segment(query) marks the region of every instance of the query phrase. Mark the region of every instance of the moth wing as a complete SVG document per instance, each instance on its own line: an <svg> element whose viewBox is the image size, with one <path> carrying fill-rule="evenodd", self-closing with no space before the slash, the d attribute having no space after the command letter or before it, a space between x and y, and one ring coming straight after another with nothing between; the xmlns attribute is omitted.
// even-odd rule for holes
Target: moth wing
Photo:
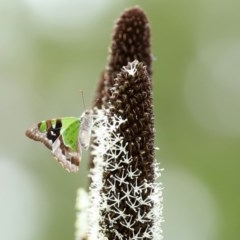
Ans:
<svg viewBox="0 0 240 240"><path fill-rule="evenodd" d="M31 128L27 129L26 133L26 136L33 140L38 141L39 141L45 145L45 146L51 150L52 150L52 146L55 140L59 137L61 128L61 120L59 119L48 119L50 120L46 120L33 125Z"/></svg>
<svg viewBox="0 0 240 240"><path fill-rule="evenodd" d="M46 120L34 125L26 131L26 136L36 141L40 141L42 143L48 148L50 149L52 153L55 158L67 171L72 172L77 172L79 168L79 164L81 159L81 151L79 143L78 136L79 132L80 122L79 118L71 117L64 117L66 118L52 119Z"/></svg>
<svg viewBox="0 0 240 240"><path fill-rule="evenodd" d="M78 138L80 126L80 122L79 118L63 118L62 121L62 126L61 131L59 136L54 142L52 146L52 153L56 160L61 164L63 168L70 172L77 172L79 169L79 167L81 159L81 149Z"/></svg>

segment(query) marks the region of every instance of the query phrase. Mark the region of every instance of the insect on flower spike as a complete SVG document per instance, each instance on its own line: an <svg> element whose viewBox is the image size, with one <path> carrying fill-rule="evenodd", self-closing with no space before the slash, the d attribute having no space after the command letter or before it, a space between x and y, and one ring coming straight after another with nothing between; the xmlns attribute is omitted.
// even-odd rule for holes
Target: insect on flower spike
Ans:
<svg viewBox="0 0 240 240"><path fill-rule="evenodd" d="M66 117L56 118L45 120L35 124L26 131L26 136L33 140L38 141L44 144L51 152L54 158L59 162L61 166L69 172L78 172L80 163L81 162L82 148L86 150L88 149L93 125L92 110L85 110L80 117ZM83 99L84 106L85 108L84 97Z"/></svg>

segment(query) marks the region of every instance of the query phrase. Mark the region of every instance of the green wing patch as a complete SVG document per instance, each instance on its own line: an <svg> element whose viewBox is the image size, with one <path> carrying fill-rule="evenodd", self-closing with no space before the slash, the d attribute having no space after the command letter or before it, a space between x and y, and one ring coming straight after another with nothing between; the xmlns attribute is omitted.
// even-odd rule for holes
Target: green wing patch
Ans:
<svg viewBox="0 0 240 240"><path fill-rule="evenodd" d="M62 118L62 124L61 133L63 140L64 144L68 147L73 151L78 151L78 147L79 143L78 142L78 138L80 127L80 119L78 118Z"/></svg>

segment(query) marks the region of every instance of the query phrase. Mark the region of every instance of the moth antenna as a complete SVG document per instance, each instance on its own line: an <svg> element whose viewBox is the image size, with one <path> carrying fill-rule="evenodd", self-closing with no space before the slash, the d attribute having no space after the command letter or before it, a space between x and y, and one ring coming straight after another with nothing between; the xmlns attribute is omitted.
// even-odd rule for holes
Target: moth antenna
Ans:
<svg viewBox="0 0 240 240"><path fill-rule="evenodd" d="M86 109L86 105L85 104L84 97L83 90L78 90L81 92L83 104L85 111Z"/></svg>

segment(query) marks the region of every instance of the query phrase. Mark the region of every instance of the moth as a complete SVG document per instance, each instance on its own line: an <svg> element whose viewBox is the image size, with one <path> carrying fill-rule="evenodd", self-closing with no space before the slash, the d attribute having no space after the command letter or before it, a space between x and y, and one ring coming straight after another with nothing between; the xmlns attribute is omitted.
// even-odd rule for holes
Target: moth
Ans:
<svg viewBox="0 0 240 240"><path fill-rule="evenodd" d="M61 165L65 169L69 172L78 172L80 163L81 162L82 148L86 150L88 149L90 141L93 123L91 110L86 110L79 118L75 117L67 117L45 120L33 125L33 126L26 131L26 136L33 140L38 141L44 144L50 150L54 157Z"/></svg>

